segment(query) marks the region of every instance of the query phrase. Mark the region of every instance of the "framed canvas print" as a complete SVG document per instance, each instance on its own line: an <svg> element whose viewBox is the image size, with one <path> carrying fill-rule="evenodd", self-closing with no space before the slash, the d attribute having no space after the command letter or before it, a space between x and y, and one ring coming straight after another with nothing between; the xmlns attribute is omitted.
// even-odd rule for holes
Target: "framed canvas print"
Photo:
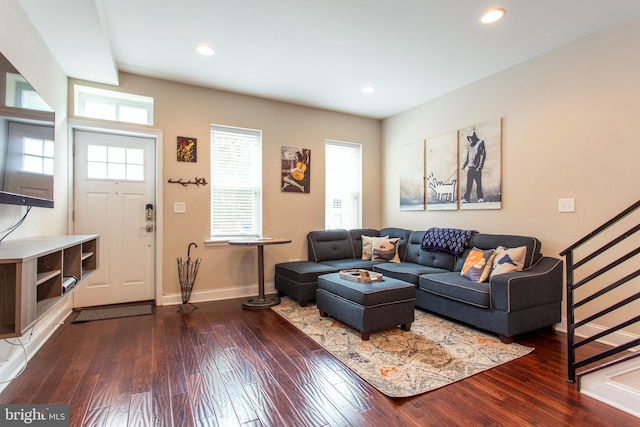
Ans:
<svg viewBox="0 0 640 427"><path fill-rule="evenodd" d="M427 167L427 210L456 210L458 206L458 134L456 130L448 133L427 139L427 153L426 157Z"/></svg>
<svg viewBox="0 0 640 427"><path fill-rule="evenodd" d="M424 163L425 161L425 145L424 140L420 140L405 145L401 147L401 153L403 165L400 174L400 210L425 210L425 205L424 173L425 169Z"/></svg>
<svg viewBox="0 0 640 427"><path fill-rule="evenodd" d="M281 192L287 192L310 193L311 155L311 150L307 149L285 146L281 146Z"/></svg>
<svg viewBox="0 0 640 427"><path fill-rule="evenodd" d="M177 161L188 162L197 162L197 140L196 138L177 136Z"/></svg>
<svg viewBox="0 0 640 427"><path fill-rule="evenodd" d="M460 209L501 209L501 119L494 120L470 126L459 130L458 134L460 174Z"/></svg>

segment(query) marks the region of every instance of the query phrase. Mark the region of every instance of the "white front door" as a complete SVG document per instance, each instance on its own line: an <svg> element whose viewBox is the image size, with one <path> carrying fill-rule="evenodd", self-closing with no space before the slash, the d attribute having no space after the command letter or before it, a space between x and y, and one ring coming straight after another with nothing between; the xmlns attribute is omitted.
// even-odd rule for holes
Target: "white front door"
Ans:
<svg viewBox="0 0 640 427"><path fill-rule="evenodd" d="M148 300L154 300L155 202L155 139L76 130L74 134L75 153L74 234L100 234L100 268L86 279L74 292L74 307L85 307Z"/></svg>

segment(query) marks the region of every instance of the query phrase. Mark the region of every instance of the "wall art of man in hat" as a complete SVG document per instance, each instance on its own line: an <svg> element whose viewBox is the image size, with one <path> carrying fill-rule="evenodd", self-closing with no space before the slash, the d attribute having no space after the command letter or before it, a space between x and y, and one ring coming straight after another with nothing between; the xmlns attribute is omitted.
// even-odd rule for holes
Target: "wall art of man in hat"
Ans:
<svg viewBox="0 0 640 427"><path fill-rule="evenodd" d="M463 171L467 167L467 177L466 190L460 203L469 203L473 184L475 182L476 186L477 202L481 203L485 202L482 187L482 172L486 158L486 150L484 140L478 138L475 129L470 131L467 135L468 146L466 159L462 167Z"/></svg>

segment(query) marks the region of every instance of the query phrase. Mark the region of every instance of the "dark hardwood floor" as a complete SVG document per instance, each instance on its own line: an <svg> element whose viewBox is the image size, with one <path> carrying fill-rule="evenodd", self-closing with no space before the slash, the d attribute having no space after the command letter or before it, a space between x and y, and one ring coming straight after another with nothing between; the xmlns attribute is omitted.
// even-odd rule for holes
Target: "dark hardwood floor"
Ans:
<svg viewBox="0 0 640 427"><path fill-rule="evenodd" d="M517 337L516 342L537 348L530 355L431 392L412 398L393 400L384 396L271 310L243 311L240 300L197 303L198 309L188 314L176 312L177 306L154 307L154 315L71 324L73 313L35 356L23 373L0 394L0 403L70 404L72 426L235 426L457 426L524 426L638 426L640 420L577 392L575 386L566 382L566 353L563 334L548 329ZM594 352L595 345L585 350Z"/></svg>

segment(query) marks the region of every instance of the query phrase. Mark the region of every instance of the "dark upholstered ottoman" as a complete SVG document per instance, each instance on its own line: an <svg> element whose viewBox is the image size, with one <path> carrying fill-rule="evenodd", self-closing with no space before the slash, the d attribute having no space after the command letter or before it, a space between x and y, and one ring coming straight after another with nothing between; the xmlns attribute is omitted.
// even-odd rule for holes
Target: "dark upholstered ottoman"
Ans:
<svg viewBox="0 0 640 427"><path fill-rule="evenodd" d="M378 331L400 325L403 330L409 330L414 319L414 304L416 291L414 285L396 279L385 277L382 282L360 283L341 278L338 272L324 275L318 277L318 289L316 293L316 302L321 316L330 316L360 331L363 340L368 340L371 332Z"/></svg>
<svg viewBox="0 0 640 427"><path fill-rule="evenodd" d="M299 302L300 306L306 306L307 302L314 301L316 297L316 293L318 276L337 271L335 268L309 261L294 261L281 263L275 265L275 288L281 294L287 295Z"/></svg>

